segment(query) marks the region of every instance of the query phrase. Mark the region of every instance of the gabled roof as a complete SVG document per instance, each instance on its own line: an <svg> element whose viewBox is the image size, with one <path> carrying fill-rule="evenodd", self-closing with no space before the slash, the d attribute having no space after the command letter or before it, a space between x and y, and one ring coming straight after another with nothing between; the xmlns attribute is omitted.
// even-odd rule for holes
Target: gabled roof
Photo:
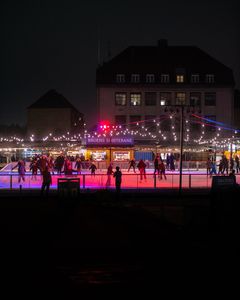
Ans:
<svg viewBox="0 0 240 300"><path fill-rule="evenodd" d="M53 90L50 90L45 94L41 97L35 102L28 107L28 109L35 108L71 108L75 110L77 110L63 95L59 94L56 90L52 89Z"/></svg>
<svg viewBox="0 0 240 300"><path fill-rule="evenodd" d="M215 84L221 84L234 85L233 73L231 69L215 59L199 48L194 46L168 46L167 44L163 46L160 45L156 46L130 46L109 61L105 63L97 69L97 75L96 80L97 84L101 84L116 83L116 74L125 74L126 80L126 84L130 82L130 78L131 74L140 74L140 77L143 79L141 83L145 82L144 77L147 74L155 74L156 79L156 83L160 83L160 74L170 74L170 84L174 82L176 70L180 69L184 70L187 79L190 79L190 74L199 74L202 79L202 83L204 83L205 74L215 74Z"/></svg>

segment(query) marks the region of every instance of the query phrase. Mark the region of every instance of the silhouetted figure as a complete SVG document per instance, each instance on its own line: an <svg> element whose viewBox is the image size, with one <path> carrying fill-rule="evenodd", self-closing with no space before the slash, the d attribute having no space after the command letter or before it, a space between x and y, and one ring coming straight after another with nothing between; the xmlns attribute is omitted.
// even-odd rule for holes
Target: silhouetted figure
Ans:
<svg viewBox="0 0 240 300"><path fill-rule="evenodd" d="M25 181L25 172L26 174L25 164L23 160L19 160L17 164L18 165L15 165L12 169L12 170L16 168L18 168L18 172L19 176L18 179L18 183L19 183L22 181L20 180Z"/></svg>
<svg viewBox="0 0 240 300"><path fill-rule="evenodd" d="M141 159L138 164L137 166L140 172L140 182L141 182L143 178L143 176L146 182L146 165L142 159Z"/></svg>
<svg viewBox="0 0 240 300"><path fill-rule="evenodd" d="M90 171L91 169L91 175L94 176L95 176L95 172L97 168L95 164L93 162L89 168Z"/></svg>
<svg viewBox="0 0 240 300"><path fill-rule="evenodd" d="M111 162L109 166L108 165L107 173L107 177L106 188L110 187L111 185L111 177L113 173L113 169L112 164Z"/></svg>
<svg viewBox="0 0 240 300"><path fill-rule="evenodd" d="M122 174L121 170L120 172L120 167L118 166L117 165L116 170L113 175L113 176L115 179L116 192L119 193L121 190Z"/></svg>
<svg viewBox="0 0 240 300"><path fill-rule="evenodd" d="M237 154L235 157L236 169L236 173L240 172L239 171L239 158Z"/></svg>
<svg viewBox="0 0 240 300"><path fill-rule="evenodd" d="M132 167L135 174L136 173L135 168L135 166L136 164L134 159L133 159L129 161L129 164L128 173Z"/></svg>
<svg viewBox="0 0 240 300"><path fill-rule="evenodd" d="M43 179L42 183L41 192L41 196L43 196L44 192L45 188L46 190L46 194L44 195L48 196L50 186L52 183L52 177L50 172L49 171L48 167L47 166L42 173L42 179Z"/></svg>
<svg viewBox="0 0 240 300"><path fill-rule="evenodd" d="M167 178L165 172L165 166L163 161L161 160L159 164L160 176L160 180L162 180L162 176L164 176L165 181Z"/></svg>
<svg viewBox="0 0 240 300"><path fill-rule="evenodd" d="M81 170L82 164L80 157L79 159L78 157L75 163L75 169L77 169L77 174L81 174Z"/></svg>

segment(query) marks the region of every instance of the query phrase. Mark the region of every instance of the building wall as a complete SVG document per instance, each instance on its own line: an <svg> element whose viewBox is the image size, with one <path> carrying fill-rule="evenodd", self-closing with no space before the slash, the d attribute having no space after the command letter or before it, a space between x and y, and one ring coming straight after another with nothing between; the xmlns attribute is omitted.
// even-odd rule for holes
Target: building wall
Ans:
<svg viewBox="0 0 240 300"><path fill-rule="evenodd" d="M234 117L234 97L233 88L229 87L224 88L224 87L183 87L174 86L170 87L160 87L138 86L134 87L128 86L129 87L118 85L120 86L98 86L97 91L98 99L98 121L103 120L109 120L111 124L115 124L115 115L127 115L127 124L130 120L130 115L141 115L142 121L146 115L154 115L159 116L164 113L165 106L160 106L160 92L171 92L172 96L172 104L175 104L175 96L177 92L185 92L186 94L187 104L189 104L189 97L191 92L197 92L201 93L201 115L215 115L217 121L223 122L232 125ZM157 92L157 102L156 106L146 106L144 103L145 92ZM127 106L115 106L115 94L120 92L127 93ZM142 102L141 106L130 106L130 93L134 92L142 94ZM216 93L216 106L205 106L205 93L209 93L214 92Z"/></svg>
<svg viewBox="0 0 240 300"><path fill-rule="evenodd" d="M28 110L27 124L28 134L33 134L36 136L43 136L50 133L56 133L60 132L65 133L71 130L71 108L33 108Z"/></svg>

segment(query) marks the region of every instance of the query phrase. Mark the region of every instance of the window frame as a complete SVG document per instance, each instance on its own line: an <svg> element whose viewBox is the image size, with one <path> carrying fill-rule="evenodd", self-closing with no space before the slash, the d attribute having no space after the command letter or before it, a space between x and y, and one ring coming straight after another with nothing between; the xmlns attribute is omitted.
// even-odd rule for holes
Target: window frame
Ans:
<svg viewBox="0 0 240 300"><path fill-rule="evenodd" d="M116 92L115 95L115 106L121 106L119 107L123 106L127 106L127 93L125 92ZM118 104L117 105L116 96L119 95L125 95L125 104L124 105Z"/></svg>
<svg viewBox="0 0 240 300"><path fill-rule="evenodd" d="M126 79L126 78L125 74L121 74L119 73L117 74L116 75L116 82L119 83L125 83Z"/></svg>
<svg viewBox="0 0 240 300"><path fill-rule="evenodd" d="M140 92L135 92L137 93L132 92L131 94L130 92L130 106L136 107L137 106L141 106L142 104L142 93ZM132 104L132 96L134 95L139 95L140 97L140 104L135 104L137 105Z"/></svg>

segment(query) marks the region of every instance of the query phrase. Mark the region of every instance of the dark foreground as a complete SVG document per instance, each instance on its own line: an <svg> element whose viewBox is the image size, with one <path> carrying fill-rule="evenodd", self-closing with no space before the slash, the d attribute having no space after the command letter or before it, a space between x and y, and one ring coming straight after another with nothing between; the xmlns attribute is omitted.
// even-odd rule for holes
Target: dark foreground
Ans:
<svg viewBox="0 0 240 300"><path fill-rule="evenodd" d="M13 292L19 295L31 294L34 300L37 295L53 293L57 296L62 296L67 299L74 295L93 295L112 290L121 293L130 288L139 291L146 288L158 290L159 296L165 289L169 294L195 286L200 290L214 286L218 289L230 279L233 285L238 281L239 265L240 235L238 193L215 195L213 204L209 194L184 195L180 198L175 194L124 193L117 199L115 193L103 192L81 194L80 197L64 199L52 194L47 198L42 198L35 192L21 193L15 192L1 194L0 208L1 230L1 261L2 285L10 296Z"/></svg>

